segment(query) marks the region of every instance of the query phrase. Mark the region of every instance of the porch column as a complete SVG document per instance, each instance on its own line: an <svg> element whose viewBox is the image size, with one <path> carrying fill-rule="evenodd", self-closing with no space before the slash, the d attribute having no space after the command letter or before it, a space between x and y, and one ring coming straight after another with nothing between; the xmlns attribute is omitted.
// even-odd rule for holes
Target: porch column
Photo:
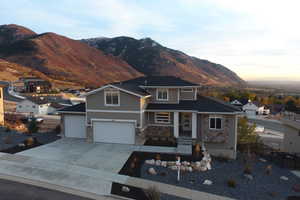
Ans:
<svg viewBox="0 0 300 200"><path fill-rule="evenodd" d="M178 112L174 112L174 137L177 138L178 138L179 134L179 113Z"/></svg>
<svg viewBox="0 0 300 200"><path fill-rule="evenodd" d="M195 139L197 138L197 113L192 113L192 138Z"/></svg>

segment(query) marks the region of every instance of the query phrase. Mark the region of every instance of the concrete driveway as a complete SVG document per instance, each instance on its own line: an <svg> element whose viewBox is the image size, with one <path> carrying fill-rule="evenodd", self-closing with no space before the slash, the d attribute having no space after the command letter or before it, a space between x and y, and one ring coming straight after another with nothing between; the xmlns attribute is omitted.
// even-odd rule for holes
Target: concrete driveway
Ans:
<svg viewBox="0 0 300 200"><path fill-rule="evenodd" d="M85 139L78 139L64 138L49 144L18 153L18 155L30 156L35 158L48 160L57 161L61 163L69 164L92 169L99 169L110 172L114 173L118 173L128 159L131 154L135 149L135 145L112 144L102 143L88 143L83 140Z"/></svg>

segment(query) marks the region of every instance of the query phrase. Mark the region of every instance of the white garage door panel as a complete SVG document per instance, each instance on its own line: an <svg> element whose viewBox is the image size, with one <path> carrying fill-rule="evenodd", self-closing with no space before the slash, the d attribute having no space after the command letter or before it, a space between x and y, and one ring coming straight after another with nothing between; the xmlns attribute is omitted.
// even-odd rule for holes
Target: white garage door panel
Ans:
<svg viewBox="0 0 300 200"><path fill-rule="evenodd" d="M97 142L113 143L128 144L134 144L135 142L135 130L134 123L122 122L94 122L93 125L94 141Z"/></svg>
<svg viewBox="0 0 300 200"><path fill-rule="evenodd" d="M65 135L66 137L79 138L86 138L85 118L85 116L75 115L74 115L66 115L64 118Z"/></svg>

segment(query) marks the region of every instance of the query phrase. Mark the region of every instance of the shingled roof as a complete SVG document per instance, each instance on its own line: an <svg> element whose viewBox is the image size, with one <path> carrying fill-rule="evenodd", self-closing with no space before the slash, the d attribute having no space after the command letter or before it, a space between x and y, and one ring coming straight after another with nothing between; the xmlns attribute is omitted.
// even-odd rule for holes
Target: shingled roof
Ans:
<svg viewBox="0 0 300 200"><path fill-rule="evenodd" d="M74 113L85 113L86 109L85 107L85 103L79 103L81 104L77 104L73 106L66 107L62 109L58 110L58 112L65 113L69 113L67 112Z"/></svg>

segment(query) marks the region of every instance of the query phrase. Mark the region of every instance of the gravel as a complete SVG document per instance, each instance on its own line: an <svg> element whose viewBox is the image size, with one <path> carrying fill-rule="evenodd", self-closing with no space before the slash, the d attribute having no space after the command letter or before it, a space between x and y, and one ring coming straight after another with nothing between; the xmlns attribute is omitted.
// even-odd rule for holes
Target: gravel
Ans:
<svg viewBox="0 0 300 200"><path fill-rule="evenodd" d="M142 165L141 170L141 178L152 180L188 188L205 192L237 199L248 200L282 200L287 199L288 196L299 196L300 194L293 191L292 188L295 184L300 183L300 178L291 173L288 169L281 168L274 165L268 161L266 162L262 162L258 160L253 164L252 172L253 180L246 179L243 174L244 166L241 160L230 161L226 162L216 161L213 160L212 165L212 170L204 172L187 172L182 174L181 181L177 184L177 172L163 167L145 164ZM146 172L151 166L160 174L164 172L168 175L151 175ZM237 184L236 188L229 188L226 183L230 179L235 180ZM272 164L272 172L271 175L266 175L265 170L266 166ZM212 181L213 185L203 185L203 183L206 179ZM288 177L288 181L280 179L281 175ZM172 199L176 199L175 197L161 198L165 200Z"/></svg>

